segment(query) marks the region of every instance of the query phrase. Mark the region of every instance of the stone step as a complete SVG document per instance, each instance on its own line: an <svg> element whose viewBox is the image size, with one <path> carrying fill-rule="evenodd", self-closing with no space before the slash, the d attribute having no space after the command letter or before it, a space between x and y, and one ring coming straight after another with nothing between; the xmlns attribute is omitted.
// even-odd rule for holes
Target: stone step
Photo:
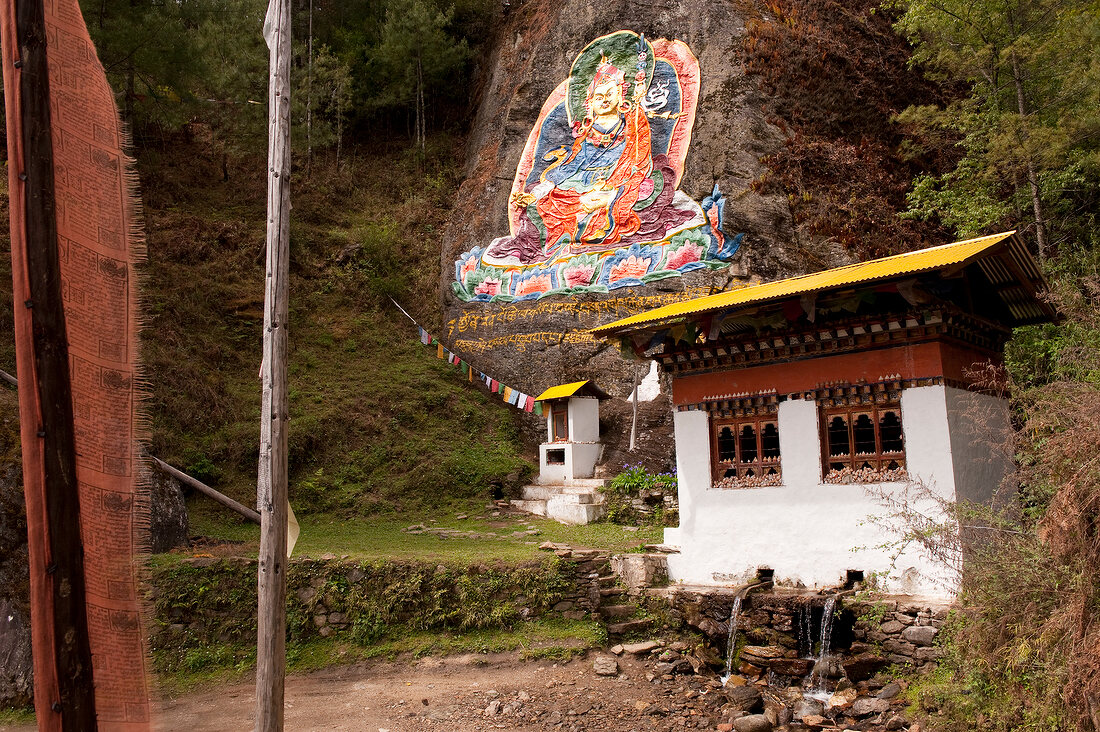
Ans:
<svg viewBox="0 0 1100 732"><path fill-rule="evenodd" d="M524 485L521 493L523 500L546 500L555 495L560 493L557 486L529 485Z"/></svg>
<svg viewBox="0 0 1100 732"><path fill-rule="evenodd" d="M622 587L615 586L613 587L600 587L600 594L602 599L612 598L618 596L625 596L627 593L627 589Z"/></svg>
<svg viewBox="0 0 1100 732"><path fill-rule="evenodd" d="M614 574L609 575L605 575L598 577L598 582L601 589L606 588L612 588L617 587L619 578Z"/></svg>
<svg viewBox="0 0 1100 732"><path fill-rule="evenodd" d="M546 504L546 516L565 524L580 525L591 523L603 517L607 509L603 503L582 503L566 500L559 500L566 497L559 496L548 500Z"/></svg>
<svg viewBox="0 0 1100 732"><path fill-rule="evenodd" d="M606 479L584 478L561 479L559 478L544 478L540 475L535 478L535 485L552 486L557 486L577 488L585 488L593 490L597 490L608 483Z"/></svg>
<svg viewBox="0 0 1100 732"><path fill-rule="evenodd" d="M510 503L512 507L524 512L540 516L547 516L547 500L531 499L513 499Z"/></svg>
<svg viewBox="0 0 1100 732"><path fill-rule="evenodd" d="M525 485L522 489L522 499L527 500L546 500L559 496L581 496L586 498L577 502L586 503L596 503L603 502L605 496L602 492L590 488L556 485Z"/></svg>
<svg viewBox="0 0 1100 732"><path fill-rule="evenodd" d="M629 618L637 613L638 607L632 604L624 604L620 605L601 605L599 612L602 618L606 620L613 620Z"/></svg>
<svg viewBox="0 0 1100 732"><path fill-rule="evenodd" d="M648 618L640 618L642 619L629 620L619 623L607 624L607 631L610 636L620 636L632 633L642 632L650 629L652 625L652 620Z"/></svg>

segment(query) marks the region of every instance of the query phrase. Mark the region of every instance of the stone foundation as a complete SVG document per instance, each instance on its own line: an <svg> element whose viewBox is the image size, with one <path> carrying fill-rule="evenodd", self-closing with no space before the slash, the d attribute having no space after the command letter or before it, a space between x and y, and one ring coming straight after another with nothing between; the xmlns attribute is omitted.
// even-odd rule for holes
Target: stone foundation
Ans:
<svg viewBox="0 0 1100 732"><path fill-rule="evenodd" d="M917 669L929 668L943 653L934 641L949 612L949 605L925 603L908 597L857 598L850 592L838 598L831 636L831 653L850 681L860 681L889 664ZM738 635L750 646L757 649L749 663L758 667L747 671L770 670L787 676L802 676L810 671L806 661L817 655L824 607L829 595L800 593L778 590L750 591L744 599L738 625ZM724 648L729 635L731 610L737 590L733 588L688 588L674 586L650 591L669 602L673 616L705 633L719 648Z"/></svg>

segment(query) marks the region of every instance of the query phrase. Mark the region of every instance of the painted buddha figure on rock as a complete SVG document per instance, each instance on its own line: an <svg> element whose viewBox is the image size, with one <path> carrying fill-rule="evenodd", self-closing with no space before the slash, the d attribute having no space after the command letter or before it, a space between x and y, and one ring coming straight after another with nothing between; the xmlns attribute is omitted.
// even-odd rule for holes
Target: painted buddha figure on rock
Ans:
<svg viewBox="0 0 1100 732"><path fill-rule="evenodd" d="M569 77L547 98L522 153L510 193L508 211L510 234L464 253L456 263L455 293L465 301L508 301L559 293L604 292L705 267L713 269L726 266L739 241L727 241L722 234L720 196L717 191L700 205L677 189L687 153L699 89L699 64L684 42L661 39L653 41L630 31L621 31L593 40L574 60Z"/></svg>
<svg viewBox="0 0 1100 732"><path fill-rule="evenodd" d="M670 209L673 191L646 203L641 192L653 193L654 181L649 177L654 168L649 125L643 108L644 84L624 81L624 72L604 60L597 69L585 97L585 119L575 124L576 136L571 147L550 152L553 162L526 192L512 194L511 204L521 210L518 235L500 239L490 249L489 256L514 255L522 264L562 255L610 248L643 230L643 215L647 220L642 239L647 239L694 217L695 211ZM663 154L656 161L666 175L671 172ZM634 93L628 102L625 92L632 85ZM640 199L647 204L636 211Z"/></svg>

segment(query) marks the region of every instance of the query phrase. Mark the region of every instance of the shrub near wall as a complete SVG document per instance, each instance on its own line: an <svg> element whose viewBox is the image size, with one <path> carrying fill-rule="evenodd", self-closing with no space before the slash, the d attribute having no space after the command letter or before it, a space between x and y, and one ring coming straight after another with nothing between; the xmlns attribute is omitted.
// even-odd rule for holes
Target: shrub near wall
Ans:
<svg viewBox="0 0 1100 732"><path fill-rule="evenodd" d="M391 632L406 630L463 630L505 626L542 615L574 591L573 564L552 557L521 564L465 566L403 562L358 563L305 560L288 565L287 632L290 643L337 635L366 645ZM256 560L196 558L154 568L151 573L151 596L155 619L152 643L160 670L190 669L203 663L196 655L200 649L217 646L254 646L256 634Z"/></svg>

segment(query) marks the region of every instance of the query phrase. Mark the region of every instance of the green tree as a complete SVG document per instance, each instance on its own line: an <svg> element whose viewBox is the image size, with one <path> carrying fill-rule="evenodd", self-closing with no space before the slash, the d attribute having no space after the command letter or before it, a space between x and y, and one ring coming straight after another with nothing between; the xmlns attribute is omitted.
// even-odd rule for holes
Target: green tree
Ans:
<svg viewBox="0 0 1100 732"><path fill-rule="evenodd" d="M335 148L337 165L342 152L344 127L350 104L351 96L350 69L348 64L337 58L327 46L321 45L313 54L312 59L306 59L305 68L295 70L295 88L291 98L294 107L295 137L306 145L307 173L311 168L313 151Z"/></svg>
<svg viewBox="0 0 1100 732"><path fill-rule="evenodd" d="M413 108L415 142L423 151L425 143L427 113L435 96L461 77L469 55L467 39L457 39L448 31L454 15L453 8L442 12L427 0L398 0L387 7L379 44L372 53L377 69L378 94L375 98L375 105Z"/></svg>
<svg viewBox="0 0 1100 732"><path fill-rule="evenodd" d="M81 5L90 33L118 100L124 118L139 134L154 128L172 129L185 122L199 119L217 124L226 123L235 133L247 127L263 129L263 110L266 106L266 76L267 52L260 32L267 2L260 0L84 0Z"/></svg>
<svg viewBox="0 0 1100 732"><path fill-rule="evenodd" d="M945 107L911 107L899 116L900 121L956 134L963 154L957 168L943 175L917 177L910 199L910 215L925 218L938 217L965 236L1004 225L1013 219L1029 219L1040 256L1045 258L1067 242L1089 237L1096 214L1095 188L1100 176L1100 1L1087 0L903 0L895 4L902 12L896 26L915 45L913 60L944 82L965 82L970 93Z"/></svg>
<svg viewBox="0 0 1100 732"><path fill-rule="evenodd" d="M194 47L194 37L188 31L196 26L201 9L194 2L163 2L159 0L86 0L81 3L88 28L110 82L118 97L123 117L130 124L140 128L150 123L172 124L186 117L185 103L190 97L189 82L203 74L203 60Z"/></svg>

